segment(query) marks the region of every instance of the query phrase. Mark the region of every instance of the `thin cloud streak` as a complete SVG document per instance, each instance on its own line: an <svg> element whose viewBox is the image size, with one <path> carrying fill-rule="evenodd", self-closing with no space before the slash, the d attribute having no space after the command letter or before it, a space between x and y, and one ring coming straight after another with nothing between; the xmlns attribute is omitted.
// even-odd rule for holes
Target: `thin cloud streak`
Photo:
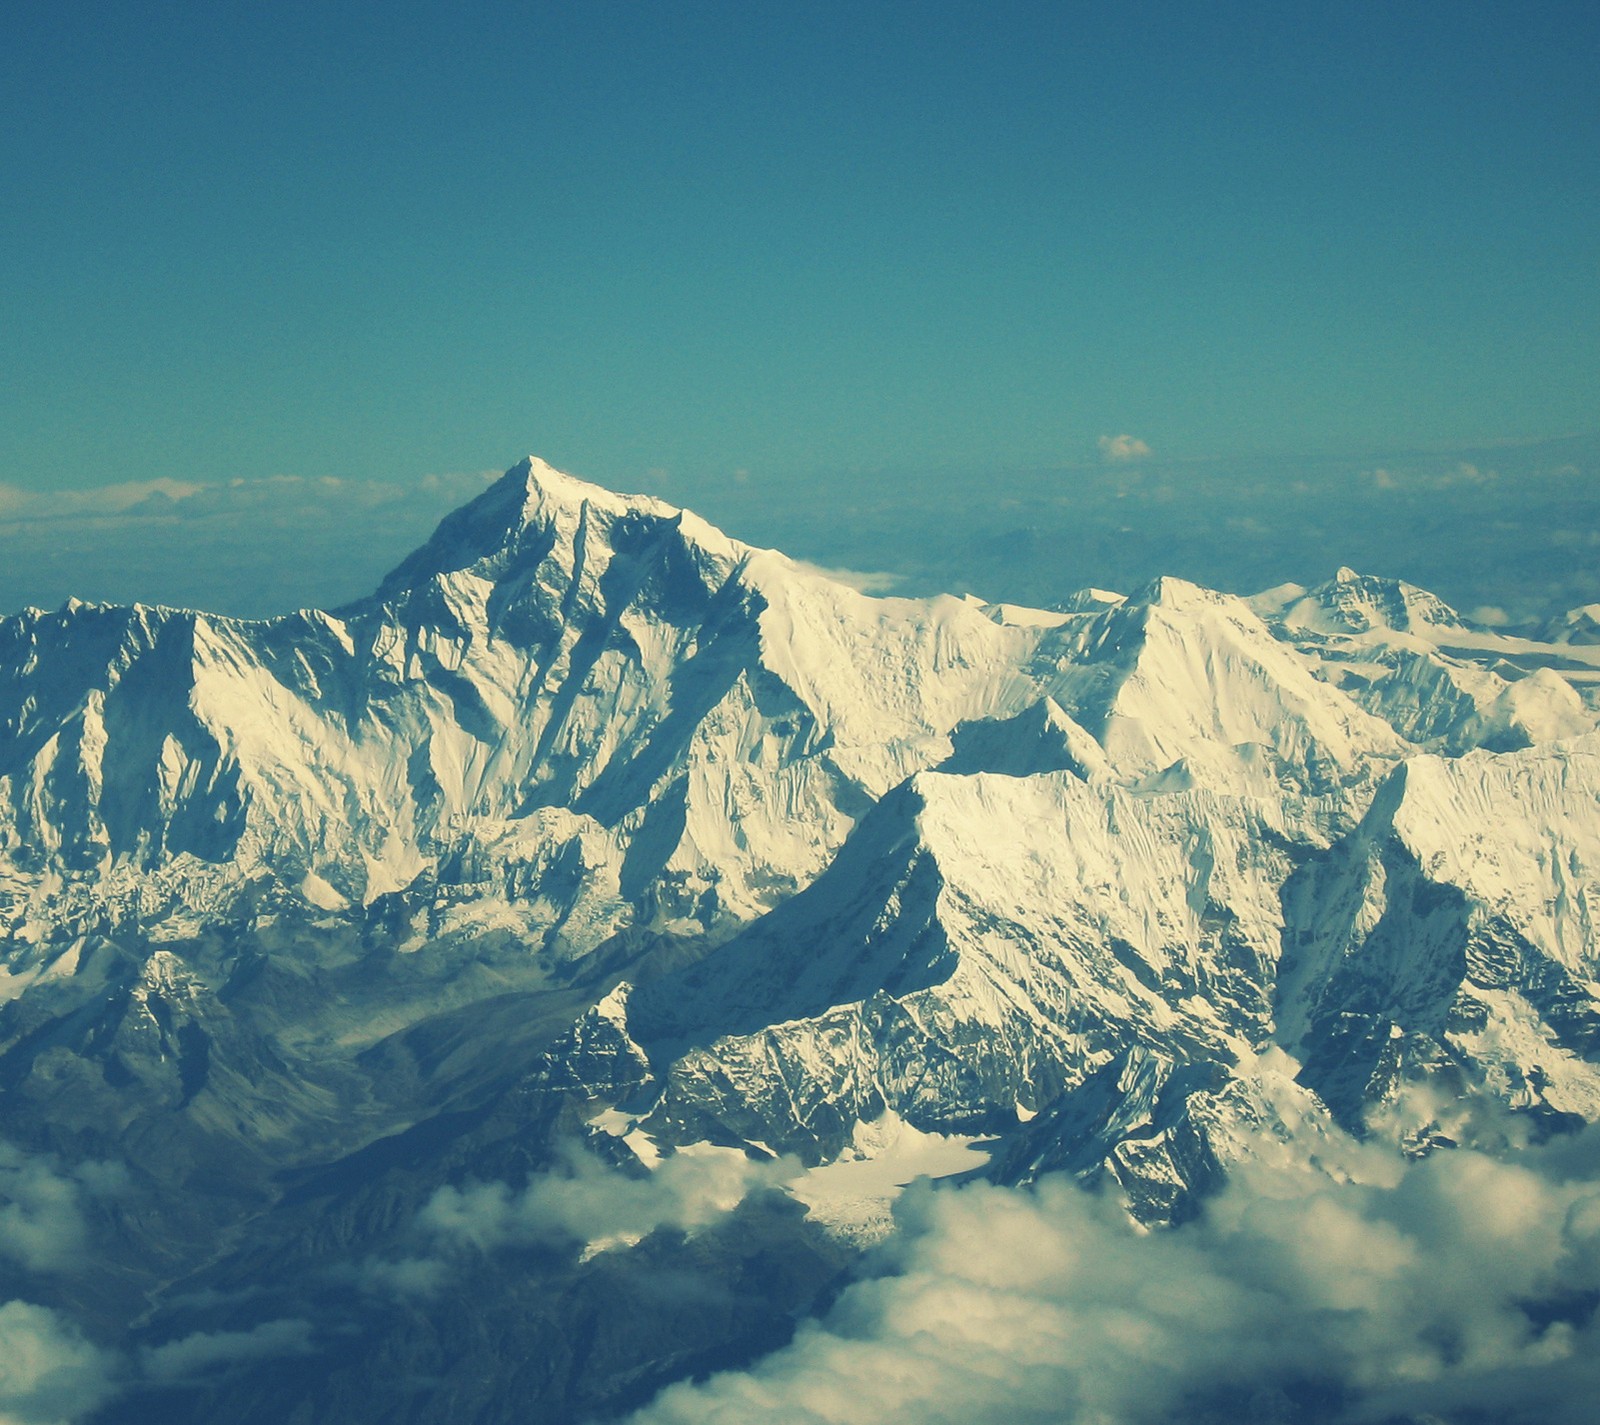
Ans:
<svg viewBox="0 0 1600 1425"><path fill-rule="evenodd" d="M277 1319L240 1331L198 1332L158 1346L147 1348L141 1358L144 1376L149 1381L164 1384L191 1381L219 1371L254 1362L312 1354L316 1349L310 1322L298 1319Z"/></svg>

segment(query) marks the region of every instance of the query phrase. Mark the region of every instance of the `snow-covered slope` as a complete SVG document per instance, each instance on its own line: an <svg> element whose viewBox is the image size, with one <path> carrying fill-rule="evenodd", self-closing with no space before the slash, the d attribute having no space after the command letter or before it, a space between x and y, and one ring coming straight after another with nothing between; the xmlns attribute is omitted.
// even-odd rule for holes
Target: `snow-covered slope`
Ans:
<svg viewBox="0 0 1600 1425"><path fill-rule="evenodd" d="M1278 636L1297 650L1312 669L1416 745L1453 754L1479 747L1506 750L1583 734L1600 725L1600 656L1585 648L1561 647L1548 629L1539 641L1471 625L1433 595L1403 581L1361 575L1342 567L1331 581L1311 590L1288 584L1249 601ZM1581 609L1572 628L1581 631Z"/></svg>
<svg viewBox="0 0 1600 1425"><path fill-rule="evenodd" d="M1305 1080L1351 1122L1394 1097L1409 1076L1449 1070L1455 1082L1481 1081L1513 1107L1594 1120L1600 1116L1600 1070L1591 1060L1600 1042L1600 741L1591 735L1572 744L1493 756L1481 752L1453 760L1420 756L1396 771L1362 823L1345 841L1308 863L1284 902L1300 928L1279 987L1279 1038L1306 1063Z"/></svg>
<svg viewBox="0 0 1600 1425"><path fill-rule="evenodd" d="M627 1032L666 1067L663 1098L646 1123L674 1139L724 1132L828 1157L847 1142L856 1123L891 1109L920 1130L1001 1130L1070 1089L1131 1044L1176 1048L1187 1057L1232 1059L1266 1034L1279 936L1278 888L1290 871L1271 803L1194 789L1152 797L1092 787L1068 772L1028 776L919 774L882 802L811 889L696 965L633 993L627 1005Z"/></svg>
<svg viewBox="0 0 1600 1425"><path fill-rule="evenodd" d="M1373 765L1402 754L1403 747L1391 728L1318 679L1303 659L1277 641L1244 600L1207 591L1177 579L1163 577L1087 625L1057 667L1056 698L1095 735L1118 770L1144 778L1177 769L1204 782L1209 772L1231 782L1260 782L1252 767L1289 794L1305 796L1347 788L1365 779ZM1053 654L1065 639L1041 650Z"/></svg>

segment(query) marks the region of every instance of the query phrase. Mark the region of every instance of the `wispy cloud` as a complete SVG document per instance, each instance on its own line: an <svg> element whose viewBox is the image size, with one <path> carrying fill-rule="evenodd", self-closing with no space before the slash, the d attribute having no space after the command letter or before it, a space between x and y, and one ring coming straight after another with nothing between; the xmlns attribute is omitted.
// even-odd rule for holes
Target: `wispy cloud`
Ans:
<svg viewBox="0 0 1600 1425"><path fill-rule="evenodd" d="M311 1354L316 1348L310 1323L299 1319L282 1319L265 1322L246 1330L195 1333L143 1351L140 1357L144 1375L150 1381L165 1384L189 1381L236 1366L255 1362Z"/></svg>
<svg viewBox="0 0 1600 1425"><path fill-rule="evenodd" d="M892 592L900 582L900 577L892 573L827 567L802 560L794 560L795 565L805 572L816 575L866 594L877 595Z"/></svg>
<svg viewBox="0 0 1600 1425"><path fill-rule="evenodd" d="M169 479L158 479L152 481L115 483L103 486L47 492L30 491L0 482L0 518L10 521L40 522L101 517L136 511L149 516L160 515L182 501L203 493L208 486Z"/></svg>

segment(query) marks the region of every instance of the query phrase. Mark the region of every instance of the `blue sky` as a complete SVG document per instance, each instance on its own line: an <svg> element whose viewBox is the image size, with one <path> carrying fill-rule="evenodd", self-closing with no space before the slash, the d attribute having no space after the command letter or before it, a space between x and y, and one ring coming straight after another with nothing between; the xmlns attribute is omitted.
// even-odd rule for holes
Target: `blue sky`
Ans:
<svg viewBox="0 0 1600 1425"><path fill-rule="evenodd" d="M0 470L20 485L84 482L107 460L132 478L404 473L506 464L530 447L601 478L933 461L1046 462L1089 454L1099 434L1129 430L1171 453L1300 452L1572 433L1600 424L1600 103L1600 10L1591 4L1281 6L611 4L31 5L9 23L4 54L6 363Z"/></svg>
<svg viewBox="0 0 1600 1425"><path fill-rule="evenodd" d="M0 41L0 484L33 494L160 478L202 483L284 477L413 483L425 474L501 469L526 452L619 488L657 487L682 503L737 509L735 483L773 490L904 490L959 473L1048 483L1098 459L1101 437L1131 433L1159 460L1303 463L1595 433L1600 418L1600 6L1566 4L1125 4L301 4L90 3L58 11L33 2L12 11Z"/></svg>

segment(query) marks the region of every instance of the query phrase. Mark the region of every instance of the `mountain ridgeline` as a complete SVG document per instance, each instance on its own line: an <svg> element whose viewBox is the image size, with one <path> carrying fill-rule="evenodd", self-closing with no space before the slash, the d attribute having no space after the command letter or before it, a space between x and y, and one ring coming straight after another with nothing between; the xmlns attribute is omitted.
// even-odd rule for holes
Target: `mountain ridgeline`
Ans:
<svg viewBox="0 0 1600 1425"><path fill-rule="evenodd" d="M1117 1193L1151 1226L1191 1218L1237 1166L1269 1152L1310 1161L1321 1133L1389 1134L1419 1155L1450 1140L1443 1103L1475 1102L1545 1137L1600 1119L1600 663L1590 605L1528 638L1472 626L1425 590L1341 569L1329 583L1239 599L1166 577L1128 594L1065 590L1057 606L870 597L653 499L620 497L528 459L448 520L364 602L253 623L172 609L77 604L0 619L0 1144L73 1187L81 1251L47 1263L0 1251L0 1296L44 1304L138 1366L98 1419L408 1421L606 1418L641 1403L665 1383L757 1357L835 1290L877 1221L806 1186L912 1140L966 1149L967 1173L1014 1185L1062 1171ZM504 1227L537 1184L603 1172L643 1193L724 1155L758 1176L731 1215L659 1214L620 1234ZM503 1231L446 1254L442 1209L495 1184ZM183 1374L159 1352L188 1333L267 1341L281 1344ZM653 1281L696 1272L720 1289L703 1311L649 1312Z"/></svg>

